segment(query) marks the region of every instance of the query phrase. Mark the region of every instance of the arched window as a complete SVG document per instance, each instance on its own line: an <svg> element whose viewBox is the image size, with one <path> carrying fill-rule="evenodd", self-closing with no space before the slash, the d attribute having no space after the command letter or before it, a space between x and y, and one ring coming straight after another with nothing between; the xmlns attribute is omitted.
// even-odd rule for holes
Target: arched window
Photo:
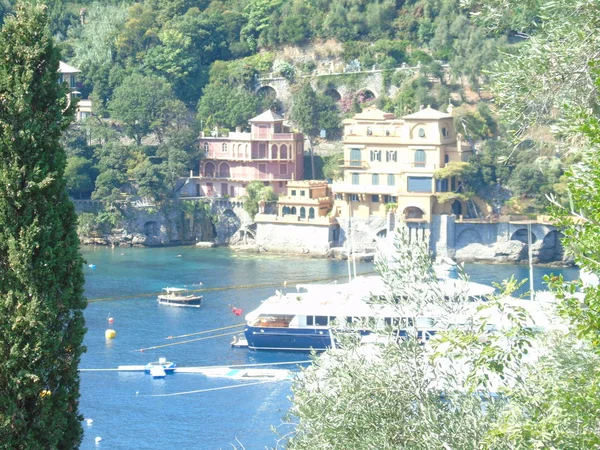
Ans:
<svg viewBox="0 0 600 450"><path fill-rule="evenodd" d="M313 207L309 208L308 218L310 219L314 219L315 217L315 211Z"/></svg>
<svg viewBox="0 0 600 450"><path fill-rule="evenodd" d="M449 156L450 155L446 154L444 156L444 161L446 164L449 163Z"/></svg>
<svg viewBox="0 0 600 450"><path fill-rule="evenodd" d="M292 207L291 208L291 213L292 215L296 215L297 213L296 207L294 206Z"/></svg>
<svg viewBox="0 0 600 450"><path fill-rule="evenodd" d="M230 167L228 163L222 163L219 167L219 177L222 178L229 178L230 176Z"/></svg>
<svg viewBox="0 0 600 450"><path fill-rule="evenodd" d="M394 174L388 174L388 186L394 186L395 184L395 178Z"/></svg>
<svg viewBox="0 0 600 450"><path fill-rule="evenodd" d="M306 216L306 211L305 207L301 207L300 210L300 218L305 218Z"/></svg>
<svg viewBox="0 0 600 450"><path fill-rule="evenodd" d="M204 152L207 153L209 152L209 143L207 142L205 142L203 146L204 148Z"/></svg>
<svg viewBox="0 0 600 450"><path fill-rule="evenodd" d="M242 144L238 144L237 149L238 156L241 157L243 156L243 149Z"/></svg>
<svg viewBox="0 0 600 450"><path fill-rule="evenodd" d="M271 159L277 159L278 149L276 144L273 144L271 148Z"/></svg>
<svg viewBox="0 0 600 450"><path fill-rule="evenodd" d="M375 186L379 185L379 174L373 174L372 177L372 185Z"/></svg>
<svg viewBox="0 0 600 450"><path fill-rule="evenodd" d="M204 167L204 176L207 177L214 177L215 171L215 165L211 162L207 162Z"/></svg>
<svg viewBox="0 0 600 450"><path fill-rule="evenodd" d="M420 149L415 151L414 158L414 167L425 167L426 163L426 155L424 150Z"/></svg>
<svg viewBox="0 0 600 450"><path fill-rule="evenodd" d="M418 131L418 136L421 138L425 138L425 132L424 128L419 128Z"/></svg>
<svg viewBox="0 0 600 450"><path fill-rule="evenodd" d="M290 214L290 207L288 206L284 206L282 209L282 211L283 215Z"/></svg>
<svg viewBox="0 0 600 450"><path fill-rule="evenodd" d="M283 159L288 159L287 145L283 144L280 148L280 158Z"/></svg>
<svg viewBox="0 0 600 450"><path fill-rule="evenodd" d="M223 143L222 146L222 152L227 152L227 143Z"/></svg>

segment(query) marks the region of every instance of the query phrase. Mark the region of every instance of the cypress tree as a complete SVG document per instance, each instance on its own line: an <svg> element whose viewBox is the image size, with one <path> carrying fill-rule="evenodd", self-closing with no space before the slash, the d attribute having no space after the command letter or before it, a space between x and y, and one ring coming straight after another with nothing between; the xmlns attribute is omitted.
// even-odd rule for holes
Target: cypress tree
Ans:
<svg viewBox="0 0 600 450"><path fill-rule="evenodd" d="M45 5L18 4L15 15L6 16L0 37L0 449L64 449L77 448L81 442L83 432L79 410L79 381L78 366L83 350L82 342L85 331L83 313L86 303L83 293L83 260L79 252L75 210L68 197L64 177L66 155L59 142L61 134L72 120L74 105L68 105L66 86L58 84L59 52L50 35Z"/></svg>

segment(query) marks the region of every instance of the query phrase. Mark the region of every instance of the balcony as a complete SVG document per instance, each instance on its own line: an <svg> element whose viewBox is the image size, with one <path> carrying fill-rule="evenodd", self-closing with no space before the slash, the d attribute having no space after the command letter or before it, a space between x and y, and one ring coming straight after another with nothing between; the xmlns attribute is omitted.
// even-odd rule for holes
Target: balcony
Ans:
<svg viewBox="0 0 600 450"><path fill-rule="evenodd" d="M343 163L342 168L347 169L362 170L360 169L365 170L370 168L370 164L369 163L365 161L355 160L345 160Z"/></svg>
<svg viewBox="0 0 600 450"><path fill-rule="evenodd" d="M252 140L266 140L270 141L274 140L283 141L288 141L303 140L303 133L263 133L253 132L252 135Z"/></svg>
<svg viewBox="0 0 600 450"><path fill-rule="evenodd" d="M364 134L362 135L357 135L353 134L351 135L345 135L343 138L343 142L346 144L364 144L368 143L369 145L373 144L392 145L401 145L401 138L397 136L369 135Z"/></svg>
<svg viewBox="0 0 600 450"><path fill-rule="evenodd" d="M391 195L398 195L399 190L399 186L375 185L359 185L340 183L333 183L331 186L331 191L334 193L366 194Z"/></svg>
<svg viewBox="0 0 600 450"><path fill-rule="evenodd" d="M262 181L281 181L294 180L294 174L256 174L252 175L240 174L241 175L233 174L212 174L201 174L195 178L206 180L218 180L241 181L253 181L257 180Z"/></svg>
<svg viewBox="0 0 600 450"><path fill-rule="evenodd" d="M280 159L282 158L274 159L266 156L262 157L259 157L255 155L237 154L233 154L230 152L226 152L212 151L213 150L204 153L204 158L207 159L222 161L254 162L294 162L294 160L290 158ZM290 156L294 156L292 153Z"/></svg>

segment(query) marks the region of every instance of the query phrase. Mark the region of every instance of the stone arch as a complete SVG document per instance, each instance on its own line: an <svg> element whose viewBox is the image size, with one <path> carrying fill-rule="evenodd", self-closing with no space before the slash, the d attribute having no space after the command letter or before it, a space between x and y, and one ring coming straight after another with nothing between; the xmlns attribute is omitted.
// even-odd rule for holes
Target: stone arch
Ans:
<svg viewBox="0 0 600 450"><path fill-rule="evenodd" d="M364 89L359 92L359 97L361 100L361 102L368 102L376 99L377 97L373 90L369 89Z"/></svg>
<svg viewBox="0 0 600 450"><path fill-rule="evenodd" d="M421 130L421 129L425 131L427 127L425 123L420 122L412 126L410 130L410 139L414 139L419 137L419 130ZM424 137L427 137L426 133Z"/></svg>
<svg viewBox="0 0 600 450"><path fill-rule="evenodd" d="M275 88L269 85L263 85L256 90L254 94L265 97L277 98L278 94Z"/></svg>
<svg viewBox="0 0 600 450"><path fill-rule="evenodd" d="M551 230L543 239L539 250L538 259L539 263L543 263L555 261L562 260L564 255L564 249L561 240L563 237L562 233L556 230Z"/></svg>
<svg viewBox="0 0 600 450"><path fill-rule="evenodd" d="M414 206L409 206L404 209L403 214L405 219L421 219L424 217L425 213L421 208Z"/></svg>
<svg viewBox="0 0 600 450"><path fill-rule="evenodd" d="M144 224L144 234L149 237L153 237L158 236L160 229L160 228L157 222L153 221L149 221Z"/></svg>
<svg viewBox="0 0 600 450"><path fill-rule="evenodd" d="M331 97L334 101L338 102L341 101L342 97L340 93L336 88L330 87L324 91L324 95Z"/></svg>
<svg viewBox="0 0 600 450"><path fill-rule="evenodd" d="M229 163L225 162L224 162L219 165L219 177L224 178L230 178L231 176L230 167Z"/></svg>
<svg viewBox="0 0 600 450"><path fill-rule="evenodd" d="M528 230L525 228L520 228L513 233L510 239L510 240L514 240L519 241L525 244L528 244ZM535 234L531 230L531 240L532 244L536 242L537 238Z"/></svg>
<svg viewBox="0 0 600 450"><path fill-rule="evenodd" d="M462 231L461 231L457 238L457 247L460 248L464 247L470 244L476 243L481 244L483 241L481 236L479 232L472 228L468 228Z"/></svg>
<svg viewBox="0 0 600 450"><path fill-rule="evenodd" d="M215 165L214 163L209 161L204 164L204 176L207 177L214 177L215 173Z"/></svg>

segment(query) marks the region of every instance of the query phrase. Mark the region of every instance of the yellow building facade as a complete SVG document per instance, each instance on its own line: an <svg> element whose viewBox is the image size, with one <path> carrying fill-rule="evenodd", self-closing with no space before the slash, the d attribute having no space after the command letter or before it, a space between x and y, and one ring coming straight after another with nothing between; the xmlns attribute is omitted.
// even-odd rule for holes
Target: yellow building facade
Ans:
<svg viewBox="0 0 600 450"><path fill-rule="evenodd" d="M434 172L453 161L467 161L472 152L471 147L455 132L452 115L428 107L398 119L393 114L371 107L344 121L344 178L330 185L334 198L334 216L368 218L372 216L385 217L389 211L396 212L406 220L430 222L432 215L448 213L462 215L467 206L459 199L442 203L438 202L438 194L445 192L457 192L460 188L460 179L434 179Z"/></svg>

